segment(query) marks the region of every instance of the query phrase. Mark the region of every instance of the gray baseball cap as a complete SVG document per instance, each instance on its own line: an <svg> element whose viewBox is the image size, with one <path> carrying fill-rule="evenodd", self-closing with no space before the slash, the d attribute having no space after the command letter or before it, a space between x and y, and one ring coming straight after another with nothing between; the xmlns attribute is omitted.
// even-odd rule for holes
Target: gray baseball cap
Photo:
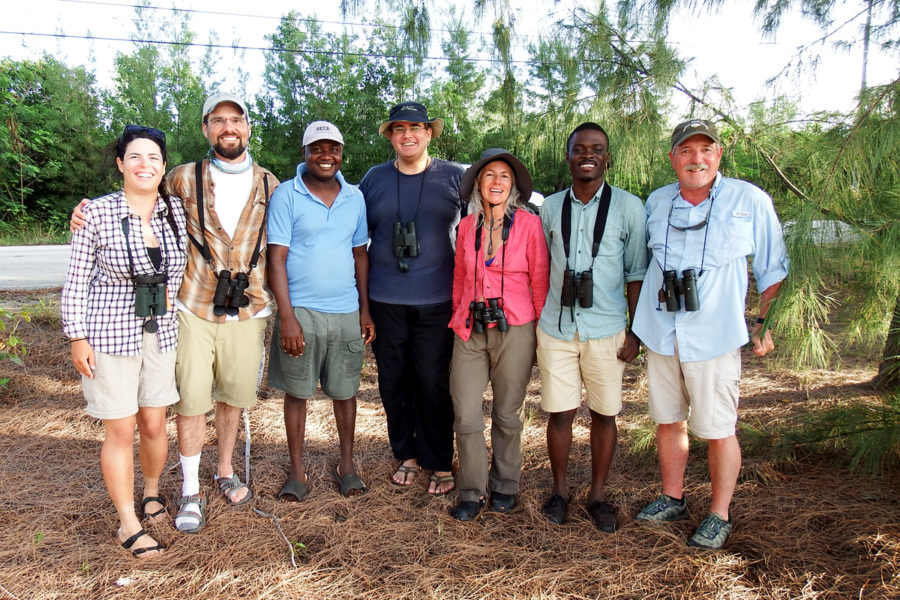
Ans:
<svg viewBox="0 0 900 600"><path fill-rule="evenodd" d="M671 137L671 150L694 135L705 135L721 146L721 140L716 126L711 122L707 120L695 119L683 122L676 126Z"/></svg>
<svg viewBox="0 0 900 600"><path fill-rule="evenodd" d="M235 95L228 93L216 93L207 98L203 105L202 116L203 121L215 110L218 105L224 102L229 102L233 103L239 107L245 116L249 117L248 111L246 105L242 99Z"/></svg>
<svg viewBox="0 0 900 600"><path fill-rule="evenodd" d="M315 121L309 124L304 133L301 145L306 146L317 141L324 140L328 140L337 142L343 145L344 141L342 135L336 126L328 121Z"/></svg>

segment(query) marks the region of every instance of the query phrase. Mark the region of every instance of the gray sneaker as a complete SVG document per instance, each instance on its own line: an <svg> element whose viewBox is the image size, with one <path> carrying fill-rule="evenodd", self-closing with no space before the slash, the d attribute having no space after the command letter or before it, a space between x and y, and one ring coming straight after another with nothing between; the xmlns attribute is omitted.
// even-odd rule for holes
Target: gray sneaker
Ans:
<svg viewBox="0 0 900 600"><path fill-rule="evenodd" d="M636 515L635 520L656 523L670 522L687 518L688 514L686 504L683 497L681 502L665 494L660 494L654 501L643 509Z"/></svg>
<svg viewBox="0 0 900 600"><path fill-rule="evenodd" d="M695 532L687 541L688 545L691 546L709 549L719 549L723 547L732 530L732 524L722 518L718 514L710 512L701 523Z"/></svg>

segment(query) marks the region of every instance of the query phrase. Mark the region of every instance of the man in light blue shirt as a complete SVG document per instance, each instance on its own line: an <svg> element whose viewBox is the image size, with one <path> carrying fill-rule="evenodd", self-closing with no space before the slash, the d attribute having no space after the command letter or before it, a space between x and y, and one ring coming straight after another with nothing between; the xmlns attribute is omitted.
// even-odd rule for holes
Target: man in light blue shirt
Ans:
<svg viewBox="0 0 900 600"><path fill-rule="evenodd" d="M657 425L657 447L663 482L662 494L639 513L635 519L659 523L688 517L683 492L683 479L688 457L688 429L708 443L708 463L712 488L711 510L688 541L691 546L721 549L731 531L729 509L741 464L741 451L735 434L741 365L740 349L750 338L755 354L763 356L775 347L769 329L764 327L766 314L788 272L788 262L780 224L769 195L750 183L723 177L718 171L723 150L715 125L705 120L692 120L678 125L672 135L670 160L679 181L652 192L646 203L648 247L652 258L640 296L633 328L648 350L649 413ZM752 266L762 304L749 338L744 319L748 255L753 257Z"/></svg>
<svg viewBox="0 0 900 600"><path fill-rule="evenodd" d="M647 265L643 208L640 199L604 181L610 159L608 135L598 124L587 122L576 127L567 140L566 158L572 178L571 188L546 198L540 214L550 254L550 289L539 320L537 357L542 379L542 409L548 413L547 441L554 486L541 511L549 521L560 525L565 520L569 499L567 472L574 419L582 401L582 383L590 413L592 470L586 509L598 529L611 534L617 527L615 508L604 500L604 488L613 457L617 438L616 416L621 410L621 391L624 366L638 355L640 342L627 325L633 316Z"/></svg>
<svg viewBox="0 0 900 600"><path fill-rule="evenodd" d="M333 475L345 497L366 492L366 487L355 471L353 453L356 407L355 395L359 386L364 345L375 338L375 330L368 307L368 230L364 200L361 191L345 181L341 173L343 138L337 127L328 122L317 121L310 124L304 133L302 150L305 162L298 165L296 177L278 188L271 198L268 220L268 281L278 306L278 315L273 332L268 379L269 386L285 391L285 422L291 466L289 479L279 494L279 498L300 501L308 494L308 478L302 461L305 436L306 404L320 382L326 395L332 398L342 457Z"/></svg>

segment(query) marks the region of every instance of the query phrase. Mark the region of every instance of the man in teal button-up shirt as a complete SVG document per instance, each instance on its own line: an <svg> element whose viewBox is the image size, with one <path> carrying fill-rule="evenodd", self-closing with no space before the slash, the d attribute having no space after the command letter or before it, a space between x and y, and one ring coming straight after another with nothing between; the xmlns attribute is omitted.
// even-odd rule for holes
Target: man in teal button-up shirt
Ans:
<svg viewBox="0 0 900 600"><path fill-rule="evenodd" d="M604 182L610 159L608 135L598 124L584 123L576 128L568 139L566 156L573 182L571 188L546 198L540 214L550 253L550 288L538 325L538 359L542 381L542 409L550 413L547 430L548 451L554 483L552 491L541 511L552 522L561 524L565 519L569 498L566 474L572 437L572 425L585 387L591 421L592 473L586 508L597 528L605 532L616 531L615 509L604 500L604 487L615 449L617 435L616 416L621 410L621 388L624 366L638 355L640 342L628 327L629 314L633 316L647 264L643 206L639 198ZM566 237L563 226L564 214L570 226ZM595 249L595 235L602 231L600 242ZM573 277L566 278L567 271L579 280L576 290ZM578 297L562 302L564 293Z"/></svg>

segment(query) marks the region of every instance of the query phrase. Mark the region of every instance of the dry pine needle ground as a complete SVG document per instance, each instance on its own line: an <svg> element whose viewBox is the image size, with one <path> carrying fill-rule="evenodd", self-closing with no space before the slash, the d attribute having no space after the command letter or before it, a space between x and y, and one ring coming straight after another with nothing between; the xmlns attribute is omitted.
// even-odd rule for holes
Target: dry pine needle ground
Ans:
<svg viewBox="0 0 900 600"><path fill-rule="evenodd" d="M280 394L264 387L250 416L253 507L273 515L296 551L296 568L273 520L245 507L228 507L211 486L215 449L211 425L200 473L210 499L206 529L194 536L177 534L170 523L152 527L153 534L170 546L163 558L138 562L114 542L115 516L98 468L102 423L85 416L80 388L52 308L56 295L46 294L51 309L19 329L30 350L24 368L0 364L12 380L0 396L0 598L38 599L150 598L188 600L214 598L504 598L867 599L900 597L900 479L896 476L874 480L852 474L836 459L814 457L780 466L767 456L749 455L733 501L734 532L725 550L712 553L689 548L683 542L703 515L710 493L702 444L693 449L686 484L692 519L663 528L642 527L631 519L660 490L656 461L630 449L630 441L647 429L645 380L642 367L628 367L619 445L608 488L609 499L619 507L620 531L610 536L595 531L582 507L590 467L586 413L577 418L569 476L574 492L568 523L558 528L545 521L538 511L551 482L544 435L546 419L539 409L540 383L536 368L526 401L525 458L519 506L507 516L485 512L473 523L457 523L446 513L458 497L432 498L425 493L426 478L420 475L410 490L389 484L395 463L390 454L372 357L368 355L358 402L356 462L370 492L361 498L342 499L330 475L338 456L331 402L319 396L310 403L306 455L312 494L300 504L281 503L274 498L286 478L288 464ZM848 399L873 397L865 382L874 374L872 363L839 372L815 373L801 381L789 373L767 371L767 362L746 355L741 418L765 429ZM170 419L170 467L163 476L162 491L172 500L180 490L174 422ZM243 475L243 453L239 450L234 462Z"/></svg>

